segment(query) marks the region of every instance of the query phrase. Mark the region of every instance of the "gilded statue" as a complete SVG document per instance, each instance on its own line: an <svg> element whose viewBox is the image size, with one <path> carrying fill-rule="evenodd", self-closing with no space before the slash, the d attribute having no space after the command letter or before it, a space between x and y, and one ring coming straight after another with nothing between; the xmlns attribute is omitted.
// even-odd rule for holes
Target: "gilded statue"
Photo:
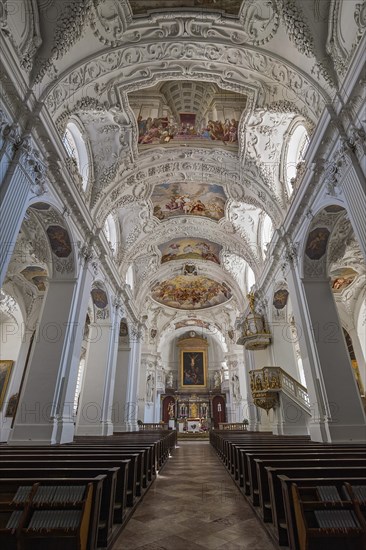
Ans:
<svg viewBox="0 0 366 550"><path fill-rule="evenodd" d="M168 414L170 419L173 419L174 415L174 402L172 401L170 401L168 405Z"/></svg>
<svg viewBox="0 0 366 550"><path fill-rule="evenodd" d="M255 313L255 293L253 292L249 292L251 293L247 294L247 298L249 301L250 312Z"/></svg>

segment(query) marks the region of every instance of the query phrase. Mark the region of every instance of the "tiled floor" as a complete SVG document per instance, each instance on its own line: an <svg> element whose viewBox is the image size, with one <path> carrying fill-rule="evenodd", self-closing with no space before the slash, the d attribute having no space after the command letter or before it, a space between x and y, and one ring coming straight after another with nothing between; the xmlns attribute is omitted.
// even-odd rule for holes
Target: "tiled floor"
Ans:
<svg viewBox="0 0 366 550"><path fill-rule="evenodd" d="M234 550L238 549L263 550L274 550L274 547L260 523L222 465L208 442L204 441L179 441L179 446L154 483L115 544L112 550L194 550L211 549Z"/></svg>

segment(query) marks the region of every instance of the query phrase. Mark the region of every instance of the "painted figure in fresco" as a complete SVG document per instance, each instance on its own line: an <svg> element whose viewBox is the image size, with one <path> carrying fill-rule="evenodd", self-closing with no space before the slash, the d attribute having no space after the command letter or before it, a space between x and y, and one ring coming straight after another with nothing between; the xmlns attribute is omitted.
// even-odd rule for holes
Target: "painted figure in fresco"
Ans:
<svg viewBox="0 0 366 550"><path fill-rule="evenodd" d="M308 257L313 260L318 260L325 254L329 236L331 234L327 228L317 228L312 231L309 234L305 252Z"/></svg>
<svg viewBox="0 0 366 550"><path fill-rule="evenodd" d="M150 117L143 119L140 113L137 118L138 134L139 134L138 141L139 145L156 144L165 144L174 139L186 141L191 140L201 139L217 141L222 141L228 143L237 143L237 132L238 122L234 119L227 119L223 122L219 120L209 120L206 127L199 131L196 127L194 121L178 122L171 117L155 118Z"/></svg>
<svg viewBox="0 0 366 550"><path fill-rule="evenodd" d="M199 364L199 359L202 355L190 353L192 354L188 354L188 361L184 361L189 363L189 366L184 364L184 383L188 385L200 385L204 383L203 378L203 368L202 364L203 363Z"/></svg>
<svg viewBox="0 0 366 550"><path fill-rule="evenodd" d="M332 288L335 290L341 290L352 283L353 282L353 278L348 278L340 277L336 279L335 279L332 285Z"/></svg>

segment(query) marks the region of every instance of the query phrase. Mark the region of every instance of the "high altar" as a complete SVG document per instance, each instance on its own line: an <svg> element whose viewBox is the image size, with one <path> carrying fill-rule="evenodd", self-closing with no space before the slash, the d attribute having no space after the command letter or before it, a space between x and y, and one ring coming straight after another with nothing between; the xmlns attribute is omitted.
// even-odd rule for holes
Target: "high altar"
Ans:
<svg viewBox="0 0 366 550"><path fill-rule="evenodd" d="M202 336L198 336L193 330L183 336L178 340L179 358L179 371L177 391L171 394L168 410L170 429L176 426L179 432L187 431L192 432L205 431L209 429L213 411L212 398L213 400L213 392L209 391L208 368L207 361L208 343L206 338ZM170 399L165 394L161 399Z"/></svg>

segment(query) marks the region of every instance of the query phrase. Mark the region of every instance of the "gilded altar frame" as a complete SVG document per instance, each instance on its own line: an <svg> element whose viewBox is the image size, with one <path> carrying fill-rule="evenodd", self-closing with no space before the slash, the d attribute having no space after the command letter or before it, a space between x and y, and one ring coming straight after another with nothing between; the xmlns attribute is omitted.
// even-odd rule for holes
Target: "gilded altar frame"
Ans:
<svg viewBox="0 0 366 550"><path fill-rule="evenodd" d="M207 389L207 384L208 380L207 373L207 348L208 346L206 338L196 337L183 338L177 343L180 350L179 388L186 391L190 390L194 392L201 389Z"/></svg>

